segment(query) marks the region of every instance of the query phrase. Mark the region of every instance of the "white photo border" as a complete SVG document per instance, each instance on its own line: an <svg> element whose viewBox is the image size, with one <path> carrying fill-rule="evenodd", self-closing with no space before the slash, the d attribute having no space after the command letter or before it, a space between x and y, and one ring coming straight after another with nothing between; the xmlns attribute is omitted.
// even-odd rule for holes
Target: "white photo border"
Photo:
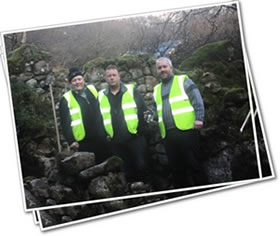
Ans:
<svg viewBox="0 0 280 236"><path fill-rule="evenodd" d="M123 199L127 199L131 198L149 196L162 194L179 192L191 190L197 190L206 188L215 187L234 184L239 185L247 183L253 183L263 179L268 179L268 177L264 178L260 175L260 177L255 179L228 182L216 184L207 185L195 187L178 189L174 190L169 190L150 193L133 195L110 198L94 200L86 201L81 201L76 203L62 204L51 206L32 208L27 209L25 199L21 167L20 164L19 151L16 132L14 120L14 114L12 108L12 101L9 78L8 74L7 61L7 56L4 50L2 55L4 72L6 77L7 83L12 120L14 131L15 142L17 153L18 167L20 175L21 181L21 189L23 198L22 198L25 212L37 210L51 209L54 208L72 206L84 204L104 202L109 201ZM89 23L93 23L102 21L106 20L106 21L126 18L134 16L141 16L149 14L153 14L157 13L159 14L173 11L193 9L212 7L220 5L236 4L237 6L238 19L239 23L241 38L242 47L244 60L244 64L246 64L245 53L245 44L241 21L240 6L238 1L232 1L228 2L212 4L209 4L191 7L181 8L177 8L170 10L164 10L123 16L115 17L103 18L87 21L72 23L63 24L41 27L37 27L29 29L24 29L13 31L6 31L1 33L1 37L2 45L4 45L4 35L11 33L18 33L24 31L29 31L37 29L47 29L59 27L70 26ZM252 122L254 128L253 111L251 106L252 101L250 88L251 87L247 86L248 91ZM245 67L247 83L249 85L248 78L248 70L246 65ZM270 178L275 178L273 170ZM258 144L255 139L256 147L256 151L258 148ZM257 154L258 164L259 167L259 158ZM269 154L270 165L271 163L271 158Z"/></svg>

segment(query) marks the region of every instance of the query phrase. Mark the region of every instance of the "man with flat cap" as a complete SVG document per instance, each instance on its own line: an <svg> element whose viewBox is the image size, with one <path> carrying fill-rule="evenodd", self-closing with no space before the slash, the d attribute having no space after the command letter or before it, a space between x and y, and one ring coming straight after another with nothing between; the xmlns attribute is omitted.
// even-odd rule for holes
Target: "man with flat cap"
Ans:
<svg viewBox="0 0 280 236"><path fill-rule="evenodd" d="M106 146L106 135L102 122L98 100L97 101L98 93L96 89L93 85L86 85L82 71L77 68L71 68L68 75L68 80L71 85L71 89L62 96L59 107L61 124L63 134L72 150L79 151L92 152L95 154L97 162L105 159L108 155L108 150Z"/></svg>

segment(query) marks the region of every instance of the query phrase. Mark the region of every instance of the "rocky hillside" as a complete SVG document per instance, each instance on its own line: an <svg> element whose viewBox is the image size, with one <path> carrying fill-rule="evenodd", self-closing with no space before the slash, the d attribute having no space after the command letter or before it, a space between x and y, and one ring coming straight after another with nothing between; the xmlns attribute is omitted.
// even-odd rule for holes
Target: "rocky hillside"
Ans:
<svg viewBox="0 0 280 236"><path fill-rule="evenodd" d="M15 115L22 170L26 194L27 207L33 207L44 206L133 194L135 185L127 182L123 173L121 160L117 157L113 157L105 162L95 166L94 155L67 152L67 145L62 135L59 136L62 146L62 153L58 152L51 105L50 85L52 85L56 111L61 95L69 88L66 77L68 70L49 65L48 59L50 55L33 45L23 45L9 54L8 58L13 104ZM230 181L258 178L254 139L250 122L242 134L239 130L249 110L249 106L243 62L231 60L234 49L229 42L223 41L201 47L189 58L182 62L180 70L175 69L175 73L187 73L199 88L204 99L206 111L205 126L201 131L201 142L202 160L210 183L222 183ZM92 83L99 89L105 88L105 67L110 64L115 64L119 67L122 81L126 83L135 83L138 89L143 96L148 106L152 106L152 95L153 87L158 83L155 67L155 59L144 55L128 55L112 59L104 58L95 58L84 65L85 78L88 83ZM149 141L149 159L154 176L152 182L157 183L153 186L141 184L137 191L144 192L170 188L168 159L161 141L157 125L151 125L146 131L146 135ZM264 147L261 151L263 159L263 164L267 166L267 161ZM258 144L263 147L263 140ZM269 174L268 170L265 175Z"/></svg>

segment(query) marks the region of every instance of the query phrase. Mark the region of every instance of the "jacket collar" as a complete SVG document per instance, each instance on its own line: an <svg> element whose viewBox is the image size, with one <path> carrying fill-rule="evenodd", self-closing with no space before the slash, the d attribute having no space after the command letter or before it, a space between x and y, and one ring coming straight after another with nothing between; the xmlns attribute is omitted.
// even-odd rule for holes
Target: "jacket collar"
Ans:
<svg viewBox="0 0 280 236"><path fill-rule="evenodd" d="M161 83L166 84L168 84L172 82L174 77L174 75L172 75L167 79L165 80L161 80Z"/></svg>
<svg viewBox="0 0 280 236"><path fill-rule="evenodd" d="M121 93L123 93L127 91L127 89L123 82L121 82L120 85L120 89ZM109 90L109 86L106 86L108 87L104 90L104 94L108 96L108 95L110 91Z"/></svg>

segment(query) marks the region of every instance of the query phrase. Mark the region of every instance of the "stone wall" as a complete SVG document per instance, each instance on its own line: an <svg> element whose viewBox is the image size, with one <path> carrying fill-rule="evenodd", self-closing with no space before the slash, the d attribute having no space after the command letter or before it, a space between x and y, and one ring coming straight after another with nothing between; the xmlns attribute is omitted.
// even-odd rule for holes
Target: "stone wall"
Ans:
<svg viewBox="0 0 280 236"><path fill-rule="evenodd" d="M244 132L240 133L240 128L249 110L246 82L242 63L223 58L223 66L210 61L206 63L207 67L197 67L187 72L190 77L198 86L204 99L206 111L205 125L201 132L201 158L210 183L221 183L238 180L249 179L258 177L255 151L251 124L248 123ZM82 199L93 199L124 194L131 194L132 192L120 169L106 172L100 172L101 174L92 174L91 170L96 173L101 169L85 157L85 161L91 163L81 167L63 164L69 159L75 159L71 153L67 153L67 146L62 134L60 138L64 153L58 153L55 134L41 131L29 138L31 141L20 151L23 169L30 168L29 172L24 170L27 206L34 206L60 204L70 201L78 201ZM155 69L155 59L142 55L127 55L113 59L97 58L87 63L84 67L86 81L95 85L99 90L105 87L105 69L110 63L118 66L122 81L126 83L134 83L144 98L148 106L152 106L152 94L153 88L158 82ZM23 82L40 96L41 101L50 101L49 84L52 84L56 110L61 96L69 87L66 77L68 70L52 67L46 59L35 56L38 49L23 47L23 52L27 51L32 56L23 59L17 69L10 71L11 83ZM162 190L170 184L169 178L168 159L161 141L157 124L151 124L145 133L149 143L149 161L151 168L156 174L157 182ZM114 184L117 180L121 189L115 189L110 186L109 182ZM146 186L142 186L144 191L152 191ZM265 146L260 138L260 147ZM263 153L263 163L267 163ZM99 190L94 189L94 186L99 186ZM10 59L17 58L14 54ZM175 73L182 73L176 70Z"/></svg>

